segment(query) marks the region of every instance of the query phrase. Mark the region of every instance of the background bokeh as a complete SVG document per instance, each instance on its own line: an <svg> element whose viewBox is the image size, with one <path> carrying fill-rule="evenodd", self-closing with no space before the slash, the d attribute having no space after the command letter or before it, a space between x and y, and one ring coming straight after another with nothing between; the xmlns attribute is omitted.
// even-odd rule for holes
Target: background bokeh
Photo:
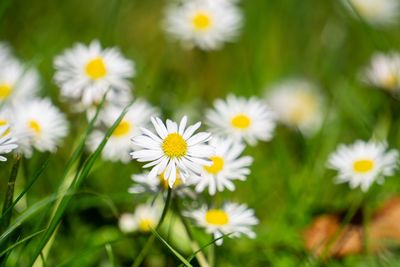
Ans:
<svg viewBox="0 0 400 267"><path fill-rule="evenodd" d="M359 69L367 63L374 50L388 51L398 49L400 42L400 27L376 30L352 17L339 1L295 0L242 0L240 4L245 16L245 25L237 42L215 52L182 49L178 43L168 39L162 29L163 11L168 1L144 0L71 0L65 1L43 0L4 1L0 2L0 40L10 43L21 60L38 67L42 78L42 95L51 97L67 114L72 127L70 136L56 154L51 157L49 166L25 199L25 205L29 205L56 191L60 183L60 175L75 143L86 126L85 116L71 112L70 106L59 101L59 90L52 81L53 57L76 42L88 43L98 38L104 46L118 46L126 57L135 61L137 73L133 80L135 96L143 97L162 110L164 117L178 118L183 114L189 114L192 121L203 118L205 108L210 107L214 99L233 93L246 96L263 96L268 85L287 77L306 77L319 85L325 98L326 116L322 130L312 138L304 138L301 133L279 126L273 140L248 149L246 153L255 156L248 182L238 182L236 192L221 194L221 201L228 199L246 203L255 210L261 223L256 227L257 239L251 240L246 238L227 240L216 252L218 266L397 266L400 258L395 252L383 255L359 255L340 260L314 261L303 249L302 231L317 213L343 210L362 196L359 190L351 191L347 185L334 185L333 180L334 172L326 169L327 156L340 143L350 143L357 139L386 138L392 147L399 148L399 106L397 100L385 93L362 85L357 78ZM123 238L117 226L118 217L122 212L133 211L135 204L144 201L127 193L127 188L131 185L130 175L140 171L140 166L133 162L127 165L99 161L70 206L49 254L47 266L107 266L108 259L104 244L110 242L118 265L124 266L131 262L147 239L141 234ZM375 185L369 195L372 208L400 190L399 175L388 179L382 187ZM178 262L161 244L156 243L145 266L176 266ZM17 180L17 191L22 189L28 176L38 168L46 155L36 153L31 160L23 162L23 169ZM49 211L45 211L21 231L28 233L44 222ZM4 187L11 165L0 170L2 181L0 200L4 198ZM9 266L24 266L23 253L18 253L18 257L10 257ZM30 249L29 243L22 248L29 255Z"/></svg>

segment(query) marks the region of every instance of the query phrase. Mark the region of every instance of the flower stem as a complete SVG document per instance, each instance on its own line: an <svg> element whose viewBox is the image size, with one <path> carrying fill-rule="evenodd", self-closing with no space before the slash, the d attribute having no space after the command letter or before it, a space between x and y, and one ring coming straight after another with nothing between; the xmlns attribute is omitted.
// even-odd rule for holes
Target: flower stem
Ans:
<svg viewBox="0 0 400 267"><path fill-rule="evenodd" d="M147 240L144 246L134 261L132 265L132 267L138 267L140 266L152 245L155 239L155 235L151 235ZM159 221L155 229L157 231L161 226L166 216L171 199L172 194L172 190L169 186L166 199L164 207Z"/></svg>

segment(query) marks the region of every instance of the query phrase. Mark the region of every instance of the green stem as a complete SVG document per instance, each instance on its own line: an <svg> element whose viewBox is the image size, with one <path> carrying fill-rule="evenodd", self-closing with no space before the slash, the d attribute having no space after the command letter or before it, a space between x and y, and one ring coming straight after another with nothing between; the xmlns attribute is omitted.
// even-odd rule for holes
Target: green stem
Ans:
<svg viewBox="0 0 400 267"><path fill-rule="evenodd" d="M134 261L132 265L132 267L138 267L140 266L152 245L155 239L155 235L153 233L147 240L143 248L140 252L139 254ZM166 216L171 199L172 194L172 190L169 186L167 196L163 210L159 221L155 229L157 231L161 226Z"/></svg>

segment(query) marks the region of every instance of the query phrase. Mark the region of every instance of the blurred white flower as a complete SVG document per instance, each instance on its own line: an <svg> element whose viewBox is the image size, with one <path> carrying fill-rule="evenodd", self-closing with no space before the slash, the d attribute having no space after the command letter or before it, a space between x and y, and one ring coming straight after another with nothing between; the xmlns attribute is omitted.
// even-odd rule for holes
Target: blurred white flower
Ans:
<svg viewBox="0 0 400 267"><path fill-rule="evenodd" d="M398 94L400 90L400 54L396 52L392 52L387 54L378 52L374 54L371 59L370 65L363 70L361 74L361 79L368 84L377 87L395 94Z"/></svg>
<svg viewBox="0 0 400 267"><path fill-rule="evenodd" d="M12 110L13 114L12 130L18 141L19 148L27 158L32 155L32 149L35 148L40 151L46 151L55 152L62 139L68 134L68 123L63 113L61 113L59 109L53 105L49 99L35 99L18 103Z"/></svg>
<svg viewBox="0 0 400 267"><path fill-rule="evenodd" d="M185 212L185 215L195 220L196 224L201 227L205 228L206 232L213 235L215 240L226 234L230 234L227 237L232 238L238 237L245 235L251 238L255 238L256 234L252 231L251 227L258 224L258 219L254 216L254 211L243 204L229 203L225 203L221 209L209 209L205 206L204 206L197 210ZM222 238L216 241L216 245L220 245L224 242Z"/></svg>
<svg viewBox="0 0 400 267"><path fill-rule="evenodd" d="M8 125L5 125L1 124L0 127L0 161L5 161L8 159L1 155L9 153L13 150L17 148L18 146L16 143L17 141L13 136L10 131L10 129Z"/></svg>
<svg viewBox="0 0 400 267"><path fill-rule="evenodd" d="M269 88L266 94L267 103L276 114L279 121L290 127L298 128L303 133L307 135L313 134L320 128L323 117L323 108L322 110L323 102L322 97L319 93L315 85L308 81L300 79L290 79L277 84Z"/></svg>
<svg viewBox="0 0 400 267"><path fill-rule="evenodd" d="M243 23L242 13L238 7L232 2L227 0L184 0L179 3L169 6L166 11L165 28L170 35L180 40L187 45L194 45L204 50L215 50L221 48L225 42L231 42L235 40Z"/></svg>
<svg viewBox="0 0 400 267"><path fill-rule="evenodd" d="M156 228L161 215L161 207L157 201L153 205L147 204L141 204L137 206L133 214L127 213L122 214L119 220L119 226L122 232L127 233L138 231L143 232L149 232L152 228Z"/></svg>
<svg viewBox="0 0 400 267"><path fill-rule="evenodd" d="M127 112L109 139L102 152L102 157L104 160L115 161L120 161L127 164L131 158L129 153L133 151L133 144L130 139L141 133L139 128L148 126L151 117L157 115L158 112L144 100L138 99L129 107ZM122 112L124 108L113 105L109 105L102 110L99 115L99 119L104 125L104 130L96 130L89 136L87 145L90 151L94 151L101 142L105 135L107 130L112 126Z"/></svg>
<svg viewBox="0 0 400 267"><path fill-rule="evenodd" d="M253 161L251 156L247 156L239 157L245 148L245 145L230 138L221 138L215 137L208 143L212 146L216 148L216 153L210 159L214 163L210 166L205 166L201 176L194 176L193 182L196 186L195 188L197 192L202 192L207 188L210 195L214 195L217 191L221 192L226 188L232 192L236 188L232 181L235 180L239 180L244 181L250 172L249 167Z"/></svg>
<svg viewBox="0 0 400 267"><path fill-rule="evenodd" d="M373 182L383 183L384 177L393 175L396 169L397 169L398 151L393 149L388 151L386 143L368 142L360 140L351 145L340 145L334 153L333 152L329 158L328 167L338 171L337 182L342 183L348 182L351 188L355 188L360 186L363 191L367 191Z"/></svg>
<svg viewBox="0 0 400 267"><path fill-rule="evenodd" d="M205 143L211 139L211 134L204 132L193 134L201 126L200 122L186 128L187 118L185 115L179 124L170 120L166 120L166 125L158 118L151 118L152 123L157 133L155 134L145 128L141 128L143 134L135 137L132 140L137 147L131 154L132 158L136 159L140 162L148 162L143 168L153 167L148 176L151 178L163 173L165 178L172 189L177 177L177 171L181 174L181 178L184 184L188 176L192 173L200 173L203 165L210 165L209 157L213 155L215 149Z"/></svg>
<svg viewBox="0 0 400 267"><path fill-rule="evenodd" d="M32 68L26 68L16 60L9 59L4 62L0 62L0 104L6 103L15 103L29 99L33 98L37 94L39 87L39 76L36 70Z"/></svg>
<svg viewBox="0 0 400 267"><path fill-rule="evenodd" d="M0 66L3 67L4 67L7 62L15 60L15 59L11 52L9 45L5 43L0 42Z"/></svg>
<svg viewBox="0 0 400 267"><path fill-rule="evenodd" d="M350 11L355 17L359 15L369 23L378 26L390 25L393 24L398 23L400 3L398 0L341 0L344 4ZM354 9L358 14L358 15L354 13Z"/></svg>
<svg viewBox="0 0 400 267"><path fill-rule="evenodd" d="M255 145L258 140L267 141L272 138L275 127L275 116L268 106L256 97L246 99L243 97L237 97L233 95L229 95L225 101L219 99L215 101L214 106L215 109L208 110L206 113L206 123L209 125L212 132L217 134L234 138L237 141L245 141L251 145Z"/></svg>
<svg viewBox="0 0 400 267"><path fill-rule="evenodd" d="M168 182L165 178L163 172L155 177L149 177L148 172L141 174L135 174L130 177L134 183L128 190L129 193L134 194L140 194L147 193L156 194L161 191L165 191L169 188ZM184 183L183 182L180 176L180 174L178 171L177 177L173 185L173 193L175 193L182 198L187 196L193 198L195 197L195 194L189 186L193 183L191 177Z"/></svg>
<svg viewBox="0 0 400 267"><path fill-rule="evenodd" d="M132 61L125 59L117 48L102 49L100 44L97 40L92 42L89 46L79 43L67 50L61 55L56 57L54 61L54 65L56 69L54 80L61 89L62 96L79 101L86 107L100 103L103 96L108 90L107 99L114 103L121 100L126 100L131 97L130 91L131 87L129 80L135 74L134 65Z"/></svg>

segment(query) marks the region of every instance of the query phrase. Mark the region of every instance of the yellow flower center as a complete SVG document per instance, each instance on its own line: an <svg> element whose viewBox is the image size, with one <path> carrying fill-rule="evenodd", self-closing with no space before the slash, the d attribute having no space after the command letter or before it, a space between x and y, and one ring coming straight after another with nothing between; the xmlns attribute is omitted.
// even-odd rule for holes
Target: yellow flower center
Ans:
<svg viewBox="0 0 400 267"><path fill-rule="evenodd" d="M0 84L0 100L3 100L7 98L10 94L12 90L12 86L10 84L4 83L2 84Z"/></svg>
<svg viewBox="0 0 400 267"><path fill-rule="evenodd" d="M4 126L8 124L8 121L3 119L0 119L0 126Z"/></svg>
<svg viewBox="0 0 400 267"><path fill-rule="evenodd" d="M40 125L37 120L32 119L28 121L28 127L33 130L34 133L38 135L39 134L40 134L42 130Z"/></svg>
<svg viewBox="0 0 400 267"><path fill-rule="evenodd" d="M396 75L392 74L385 77L385 79L383 81L383 86L384 88L389 90L390 91L394 90L396 88L398 81Z"/></svg>
<svg viewBox="0 0 400 267"><path fill-rule="evenodd" d="M162 146L163 151L169 158L180 157L185 156L187 151L187 144L186 142L180 134L176 133L170 133L164 140Z"/></svg>
<svg viewBox="0 0 400 267"><path fill-rule="evenodd" d="M204 169L211 174L216 174L222 170L224 166L224 161L222 157L216 156L214 156L209 159L212 160L212 165L210 166L204 166Z"/></svg>
<svg viewBox="0 0 400 267"><path fill-rule="evenodd" d="M164 189L168 189L169 187L168 182L169 181L165 179L164 172L159 175L160 184ZM177 170L177 174L176 179L173 185L173 188L177 188L179 186L183 184L183 183L178 171Z"/></svg>
<svg viewBox="0 0 400 267"><path fill-rule="evenodd" d="M228 224L229 220L228 214L225 211L217 209L212 209L208 211L207 211L205 215L206 222L213 225L216 225L220 226Z"/></svg>
<svg viewBox="0 0 400 267"><path fill-rule="evenodd" d="M289 115L289 122L293 123L294 124L299 124L308 120L316 113L317 107L316 99L310 93L302 92L296 96L297 100L295 104L293 105L292 110Z"/></svg>
<svg viewBox="0 0 400 267"><path fill-rule="evenodd" d="M144 232L149 232L151 228L153 228L155 224L153 220L151 219L141 219L139 222L138 226L139 230L139 231Z"/></svg>
<svg viewBox="0 0 400 267"><path fill-rule="evenodd" d="M231 119L231 123L235 128L242 129L247 129L251 124L251 120L247 115L243 114L239 114L235 116Z"/></svg>
<svg viewBox="0 0 400 267"><path fill-rule="evenodd" d="M99 57L95 57L97 58L91 59L86 65L86 69L85 67L86 73L92 80L96 80L102 78L107 74L107 70L103 59Z"/></svg>
<svg viewBox="0 0 400 267"><path fill-rule="evenodd" d="M198 12L193 16L192 21L193 25L196 30L206 30L211 27L212 23L212 21L209 15L204 12Z"/></svg>
<svg viewBox="0 0 400 267"><path fill-rule="evenodd" d="M112 135L116 137L120 137L125 136L129 133L132 127L130 123L128 121L122 120L115 129Z"/></svg>
<svg viewBox="0 0 400 267"><path fill-rule="evenodd" d="M374 162L372 160L366 159L362 159L364 160L358 160L353 163L353 167L354 171L360 173L364 173L368 172L372 170L374 166Z"/></svg>

